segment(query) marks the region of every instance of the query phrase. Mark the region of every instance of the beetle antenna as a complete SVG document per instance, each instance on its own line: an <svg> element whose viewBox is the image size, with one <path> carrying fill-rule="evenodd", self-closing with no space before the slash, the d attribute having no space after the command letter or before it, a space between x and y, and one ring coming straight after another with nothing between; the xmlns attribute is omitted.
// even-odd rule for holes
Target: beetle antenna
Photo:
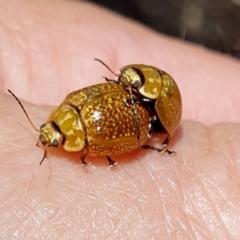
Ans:
<svg viewBox="0 0 240 240"><path fill-rule="evenodd" d="M27 118L30 123L34 129L35 131L40 132L40 130L35 127L27 113L21 102L17 97L12 91L8 89L8 92L14 97L21 107Z"/></svg>
<svg viewBox="0 0 240 240"><path fill-rule="evenodd" d="M114 73L113 70L111 70L109 66L108 66L102 61L100 59L94 58L94 60L99 62L107 68L111 73L117 77L119 77L119 74Z"/></svg>

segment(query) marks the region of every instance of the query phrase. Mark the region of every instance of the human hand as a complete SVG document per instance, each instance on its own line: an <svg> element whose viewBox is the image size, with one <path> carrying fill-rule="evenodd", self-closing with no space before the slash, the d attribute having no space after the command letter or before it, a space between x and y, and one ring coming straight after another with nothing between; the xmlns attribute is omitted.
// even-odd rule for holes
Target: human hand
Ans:
<svg viewBox="0 0 240 240"><path fill-rule="evenodd" d="M237 60L188 44L158 34L136 23L84 2L10 0L0 3L1 62L0 67L1 75L0 114L1 177L0 239L7 239L60 239L239 239L239 203L240 115L239 99L240 64ZM112 76L105 68L92 59L96 57L100 58L116 71L122 66L133 63L141 63L153 65L169 73L178 83L183 99L183 120L170 145L171 149L177 151L177 155L173 157L150 151L140 150L114 158L120 164L109 172L105 158L86 158L93 164L85 168L80 167L79 153L68 153L54 149L40 167L39 165L43 152L34 146L38 136L32 129L20 107L12 97L6 94L6 89L11 89L18 97L27 101L23 103L33 122L38 126L45 122L53 107L34 105L37 104L58 106L68 93L77 89L103 82L102 76ZM155 136L152 143L156 144L159 136Z"/></svg>

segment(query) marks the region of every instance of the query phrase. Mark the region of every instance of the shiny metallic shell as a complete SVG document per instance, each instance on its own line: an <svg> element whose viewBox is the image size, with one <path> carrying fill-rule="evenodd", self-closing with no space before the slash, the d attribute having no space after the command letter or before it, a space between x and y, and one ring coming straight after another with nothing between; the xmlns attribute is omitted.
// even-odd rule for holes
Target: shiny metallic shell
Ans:
<svg viewBox="0 0 240 240"><path fill-rule="evenodd" d="M88 144L88 154L94 156L99 155L108 156L132 151L142 146L148 139L150 113L145 107L140 104L136 104L140 125L140 140L137 139L136 127L135 125L133 112L131 106L127 106L123 99L129 98L129 94L121 85L114 83L105 83L88 87L69 94L62 103L51 115L49 121L55 121L56 123L64 134L66 139L64 145L64 149L67 151L79 151L84 148L85 139ZM67 114L62 114L65 110Z"/></svg>
<svg viewBox="0 0 240 240"><path fill-rule="evenodd" d="M137 90L140 96L150 99L155 101L155 110L159 119L163 126L170 136L172 136L180 123L182 114L182 101L180 92L178 87L175 81L170 75L163 71L155 67L141 64L131 64L133 65L128 65L120 69L121 73L120 78L119 76L120 82L123 81L133 82L138 80L142 83Z"/></svg>

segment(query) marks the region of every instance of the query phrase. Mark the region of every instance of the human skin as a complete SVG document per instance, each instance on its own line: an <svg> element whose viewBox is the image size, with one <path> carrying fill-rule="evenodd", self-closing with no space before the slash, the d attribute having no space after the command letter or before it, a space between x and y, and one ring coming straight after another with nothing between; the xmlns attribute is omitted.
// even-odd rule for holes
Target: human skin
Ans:
<svg viewBox="0 0 240 240"><path fill-rule="evenodd" d="M0 141L1 151L0 184L0 239L169 239L240 239L240 208L240 103L240 62L231 58L156 33L142 26L100 8L83 2L55 1L8 0L0 2L0 77ZM109 71L92 59L97 57L104 61L116 72L122 66L133 63L143 63L159 67L173 76L180 88L183 100L183 119L179 128L171 141L169 148L178 152L172 157L148 150L138 150L133 153L112 157L120 163L109 171L106 159L99 157L89 157L85 160L93 164L82 168L79 158L80 153L68 153L59 149L51 150L47 159L39 166L43 153L42 149L34 146L39 136L32 128L18 104L5 90L10 89L20 98L30 117L37 127L44 123L54 106L58 106L69 92L91 85L103 82L102 76L113 77ZM155 146L160 146L161 136L155 135L150 143Z"/></svg>

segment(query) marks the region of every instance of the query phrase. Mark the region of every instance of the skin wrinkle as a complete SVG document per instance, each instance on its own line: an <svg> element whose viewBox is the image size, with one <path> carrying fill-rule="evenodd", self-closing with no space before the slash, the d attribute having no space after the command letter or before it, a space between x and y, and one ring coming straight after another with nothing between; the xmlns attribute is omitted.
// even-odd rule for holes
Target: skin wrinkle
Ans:
<svg viewBox="0 0 240 240"><path fill-rule="evenodd" d="M28 215L26 212L23 216L23 213L21 216L21 221L18 222L18 224L16 220L15 229L21 229L22 223L24 223L26 220L28 216ZM15 216L19 219L16 215L18 213L14 212L14 209L11 209L11 212L13 212ZM11 235L7 235L9 236L5 239L11 239ZM11 233L10 230L9 232Z"/></svg>
<svg viewBox="0 0 240 240"><path fill-rule="evenodd" d="M200 219L195 216L194 220L193 218L190 222L191 227L193 230L193 236L197 237L195 238L197 239L201 239L199 238L204 239L206 239L204 237L200 237L199 235L199 231L200 232L203 230L201 229L201 231L199 230L199 226L198 222L200 221ZM196 217L198 221L196 224L194 224L194 221ZM195 225L197 226L198 226L197 232L194 230L196 229ZM205 231L204 229L203 232L204 231Z"/></svg>
<svg viewBox="0 0 240 240"><path fill-rule="evenodd" d="M70 202L71 204L72 200L68 197L67 196L67 195L63 193L63 190L65 189L61 189L57 190L58 189L50 184L46 184L49 186L47 186L49 190L50 187L51 190L55 190L56 192L57 193L64 197L64 198L68 200L68 202Z"/></svg>
<svg viewBox="0 0 240 240"><path fill-rule="evenodd" d="M146 222L142 212L142 209L139 205L139 201L136 199L135 198L132 202L136 204L132 204L137 210L138 208L139 215L141 216L140 219L142 220L138 221L144 223L142 225L143 229Z"/></svg>
<svg viewBox="0 0 240 240"><path fill-rule="evenodd" d="M129 218L128 220L129 210L130 212L129 208L125 208L127 209L121 214L121 220L119 221L121 226L125 228L129 225ZM130 216L132 215L131 213Z"/></svg>
<svg viewBox="0 0 240 240"><path fill-rule="evenodd" d="M232 138L231 136L230 138L228 138L230 149L230 156L231 156L229 160L230 160L230 165L231 163L230 167L232 167L232 171L235 167L236 157L235 157ZM228 133L232 132L230 131L228 126L226 126L226 129L227 133ZM228 135L232 136L229 134L228 134Z"/></svg>
<svg viewBox="0 0 240 240"><path fill-rule="evenodd" d="M193 213L191 210L191 217L189 214L189 209L187 214L187 211L186 213L187 219L191 219L190 223L191 227L193 230L194 235L197 236L197 232L195 232L193 225L191 222L191 221L194 222L194 219L197 217L198 221L199 222L199 219L201 223L205 222L201 214L193 215ZM191 168L196 169L196 164L195 165L196 161L196 158L194 157L192 162L195 166ZM208 235L212 235L212 237L214 237L212 232L210 231L209 233L209 229L207 225L206 231L207 229L208 231ZM194 207L196 211L194 212L198 213L198 210L194 203L193 202L192 207ZM197 171L196 173L192 175L197 176L194 178L200 179L197 175ZM198 227L199 225L199 223L196 224ZM187 199L188 199L188 197L184 198ZM198 218L197 215L199 216ZM199 228L198 231L199 233ZM186 208L185 209L186 211Z"/></svg>
<svg viewBox="0 0 240 240"><path fill-rule="evenodd" d="M153 185L155 190L153 191L155 192L153 193L158 193L159 197L157 198L155 195L155 194L154 195L154 197L156 197L156 199L163 199L161 197L161 195L159 191L155 191L157 190L159 186L156 185L156 181L154 181L155 179L152 173L152 171L148 170L148 169L145 164L144 162L141 162L144 168L148 174L149 177L150 175L150 180ZM162 202L162 206L164 206L163 202L164 201L160 201ZM167 218L168 220L167 215L164 215L166 216L166 220ZM156 210L156 205L154 205L154 206ZM154 213L155 215L157 211L155 211ZM148 200L150 202L151 202L149 198ZM166 212L163 213L166 214ZM165 209L164 207L162 208ZM170 222L169 223L171 226ZM173 229L173 226L172 227Z"/></svg>
<svg viewBox="0 0 240 240"><path fill-rule="evenodd" d="M130 172L126 166L124 165L123 167L125 171L128 175L129 177L130 175L131 179L135 179L135 178Z"/></svg>
<svg viewBox="0 0 240 240"><path fill-rule="evenodd" d="M158 193L160 193L160 191L156 191L156 190L157 188L156 187L153 189L155 189L154 191L156 194L156 192L160 195L158 196L160 197L156 197L156 195L154 195L154 200L155 198L159 200L158 201L162 199L161 194ZM160 205L164 206L161 208L165 209L165 206L162 200L161 202L162 204ZM159 188L160 186L160 185L159 183L157 187ZM167 215L166 215L166 219L168 219ZM156 183L155 185L154 183L155 187L156 186ZM151 178L154 179L154 178L155 177ZM160 181L161 183L161 178ZM166 212L164 213L166 214Z"/></svg>
<svg viewBox="0 0 240 240"><path fill-rule="evenodd" d="M162 206L163 212L163 216L164 216L166 217L162 219L167 220L167 224L166 225L165 220L163 226L161 229L162 231L165 227L169 235L172 233L173 225L171 222L171 220L169 218L167 213L168 211L165 206L163 202L164 201L161 201L163 208ZM171 226L171 230L170 228Z"/></svg>
<svg viewBox="0 0 240 240"><path fill-rule="evenodd" d="M28 199L29 193L30 193L33 182L34 178L34 170L32 173L32 177L30 182L29 187L28 189L26 198Z"/></svg>
<svg viewBox="0 0 240 240"><path fill-rule="evenodd" d="M233 166L233 162L231 161L231 157L229 157L233 154L229 151L230 155L231 154L230 156L226 154L226 152L223 148L223 152L222 149L217 148L217 149L214 148L212 149L218 153L219 152L227 158L231 163ZM229 131L226 124L223 124L224 130L225 130L224 132L228 132L229 134ZM218 134L217 134L215 132L214 137L216 140L216 135L219 135L221 136L221 133L222 131L219 130ZM212 133L213 129L216 125L215 125L211 127L210 130L210 136L212 136L211 131ZM231 143L228 141L230 141L229 137L226 142L225 140L225 145L226 143L227 142ZM212 141L212 138L211 139Z"/></svg>
<svg viewBox="0 0 240 240"><path fill-rule="evenodd" d="M105 235L106 240L107 239L111 239L112 235L113 237L115 232L116 231L113 226L112 227L111 225L112 229L110 233ZM111 217L110 219L113 221L113 220Z"/></svg>
<svg viewBox="0 0 240 240"><path fill-rule="evenodd" d="M199 219L202 224L200 224L204 226L204 225L206 222L201 213L199 213L199 209L193 204L193 206L196 212L196 215L198 216L197 219ZM212 239L215 239L213 232L210 230L208 225L205 225L206 226L208 227L204 228L205 232L206 232L207 236L212 236L208 238ZM199 226L199 223L197 223L197 226ZM200 229L198 229L198 232L200 232ZM194 217L195 219L196 217L196 216ZM204 236L206 237L205 234Z"/></svg>
<svg viewBox="0 0 240 240"><path fill-rule="evenodd" d="M237 229L239 224L239 220L238 218L238 223L232 219L232 215L238 216L240 215L236 213L240 213L239 209L231 202L233 201L228 200L226 196L222 197L220 191L220 198L224 201L222 201L221 205L224 205L224 208L224 209L228 209L230 208L225 206L225 205L229 206L231 206L233 208L230 213L226 212L221 213L221 211L219 211L220 214L223 219L225 217L223 216L227 216L231 223L232 224L228 223L229 221L226 221L228 222L224 224L227 225L226 228L232 226L231 229L234 225L235 227L234 229L230 231L233 238L238 236L237 231ZM221 209L219 206L218 209L218 210L222 210Z"/></svg>
<svg viewBox="0 0 240 240"><path fill-rule="evenodd" d="M141 233L145 232L143 230L144 228L142 226L142 220L140 211L137 215L137 219L139 219L138 221L134 220L132 223L133 223L133 227L131 230L128 226L128 230L131 235L136 236L136 233L137 231ZM130 209L131 211L131 212L130 214L128 210L127 215L130 215L132 218L133 213L135 216L136 212L135 214L136 210L136 206L131 207L134 209ZM130 223L130 221L128 224L129 227ZM127 219L127 216L124 217Z"/></svg>
<svg viewBox="0 0 240 240"><path fill-rule="evenodd" d="M61 191L66 190L72 190L72 192L75 192L79 194L79 193L83 194L84 192L88 192L88 191L87 187L85 187L81 185L79 187L79 183L73 179L73 183L76 183L74 184L64 184L64 188L61 189ZM61 175L63 176L62 179L68 179L69 176L71 176L66 173L65 175Z"/></svg>
<svg viewBox="0 0 240 240"><path fill-rule="evenodd" d="M142 215L142 213L138 206L139 205L136 205L132 204L132 208L128 209L129 210L125 213L128 213L123 217L126 218L127 218L127 214L128 215L132 216L134 214L135 216L136 212L138 217L137 216L138 221L137 222L135 221L133 222L135 227L133 228L135 229L130 229L127 231L131 232L136 231L136 228L137 230L142 232L142 229L144 229L144 219ZM139 210L139 211L137 210L138 208Z"/></svg>
<svg viewBox="0 0 240 240"><path fill-rule="evenodd" d="M184 193L183 192L180 181L179 174L177 174L177 172L178 171L174 170L174 174L175 172L177 175L176 174L178 181L179 179L178 184L177 186L176 184L176 188L172 190L175 191L176 191L177 188L178 190L179 188L180 192ZM180 207L184 201L183 202L183 197L182 199L178 197L182 195L181 194L177 194L176 197L177 201L179 204ZM167 181L171 183L170 179L166 179ZM177 164L175 168L176 170L177 169ZM170 184L171 186L173 185L171 184ZM176 161L177 163L177 160Z"/></svg>
<svg viewBox="0 0 240 240"><path fill-rule="evenodd" d="M193 219L191 223L192 227L195 231L194 232L197 240L198 239L212 239L212 238L208 236L210 235L206 233L206 230L201 228L201 230L197 221L196 225L194 221L196 219ZM201 232L201 236L200 234Z"/></svg>
<svg viewBox="0 0 240 240"><path fill-rule="evenodd" d="M236 166L235 162L236 157L234 157L234 155L233 150L234 152L233 144L234 140L233 142L232 138L235 135L231 135L230 132L231 132L228 126L229 125L225 125L223 126L225 130L230 134L227 135L232 136L229 138L228 139L226 143L227 143L226 149L228 148L227 146L229 146L229 149L231 149L230 154L230 156L224 156L227 158L226 161L231 164L230 165L227 169L229 173L228 176L229 180L230 179L236 178L233 176L238 176L233 174L233 173L235 170ZM221 151L222 149L220 148L221 153L224 155L226 155L225 151L226 151L224 148L223 151ZM220 194L222 195L222 191ZM227 199L225 196L225 200ZM233 161L230 160L233 159ZM220 189L219 189L220 191L222 190ZM238 182L237 180L236 183ZM219 133L218 135L220 135ZM216 139L216 136L215 137Z"/></svg>
<svg viewBox="0 0 240 240"><path fill-rule="evenodd" d="M116 178L120 180L124 183L126 183L126 180L123 178L124 177L118 174L115 174L114 172L114 179L116 179ZM130 174L130 173L124 165L123 168L131 177L132 177Z"/></svg>
<svg viewBox="0 0 240 240"><path fill-rule="evenodd" d="M88 181L86 185L85 189L88 193L88 191L90 187L90 183L92 186L93 176L93 170L90 175L90 179ZM77 178L76 181L74 182L77 182Z"/></svg>
<svg viewBox="0 0 240 240"><path fill-rule="evenodd" d="M183 214L183 218L186 219L187 223L184 225L185 227L184 229L187 235L188 234L189 234L186 230L191 231L192 235L196 237L194 230L191 225L190 216L184 211ZM179 200L180 204L181 202L183 203L179 205L181 206L182 204L184 210L184 208L184 207L186 196L184 193L180 178L180 171L176 171L175 170L176 174L178 181L179 184L177 185L181 187L179 188L181 192L182 196L181 200L180 198ZM176 164L176 168L175 169L179 166L181 166ZM185 225L187 225L190 227L185 226Z"/></svg>
<svg viewBox="0 0 240 240"><path fill-rule="evenodd" d="M214 214L217 220L218 218L219 222L219 225L221 225L221 228L222 226L224 231L225 229L224 234L227 234L227 239L231 238L230 237L230 235L229 235L225 224L220 215L218 211L215 207L210 208L212 209L215 214ZM215 206L215 204L213 204L213 201L210 196L212 195L209 191L208 189L210 188L206 187L207 196L209 197L210 204L213 206ZM203 185L205 185L204 182Z"/></svg>
<svg viewBox="0 0 240 240"><path fill-rule="evenodd" d="M160 223L158 223L158 219L157 214L158 209L155 202L153 201L154 210L154 214L152 222L154 223L155 229L159 230L160 229L162 228ZM154 195L155 197L155 193L156 189L155 189L153 197Z"/></svg>
<svg viewBox="0 0 240 240"><path fill-rule="evenodd" d="M206 196L209 201L211 205L211 206L214 206L211 200L210 199L210 195L211 195L208 190L208 186L207 188L206 186L201 179L202 178L197 178L199 179L199 183L201 187L201 188L205 190L204 192L207 193L207 196ZM208 227L212 227L210 225L206 225L206 229L208 230L209 235L213 236L212 237L210 238L215 239L214 235L213 235L213 231ZM214 217L216 218L220 217L219 216L214 208L214 207L211 207L211 211L212 209L214 213L215 211ZM207 223L207 221L205 221L207 216L205 218L204 215L200 215L203 223ZM196 208L195 208L197 213L199 213L198 209ZM198 162L195 159L194 163Z"/></svg>
<svg viewBox="0 0 240 240"><path fill-rule="evenodd" d="M218 198L218 194L217 197L219 204L220 202L219 197L220 198L224 201L221 201L222 202L224 202L226 206L228 203L231 207L231 205L229 201L225 201L227 199L222 196L221 195L221 189L216 186L216 184L208 179L206 180L217 188L219 193L220 193L220 195ZM227 215L223 213L224 214L221 214L221 211L218 211L221 209L218 204L215 204L216 208L216 209L219 213L219 217L222 219L223 219L223 216L221 215ZM222 225L223 224L225 224L225 228L227 229L227 227L225 221L222 220ZM224 209L229 209L229 207L225 206L224 205ZM237 209L233 209L238 212L240 211ZM237 225L237 223L234 224ZM230 236L233 237L235 236Z"/></svg>
<svg viewBox="0 0 240 240"><path fill-rule="evenodd" d="M113 222L116 224L111 226L112 228L112 233L114 233L119 229L120 229L121 226L120 221L121 223L121 218L120 218L116 221L112 216L111 217L109 212L106 213L109 215L107 215L112 221ZM110 239L108 238L107 238L105 239ZM114 227L115 226L117 227Z"/></svg>
<svg viewBox="0 0 240 240"><path fill-rule="evenodd" d="M224 221L223 220L217 208L214 207L212 208L215 213L216 218L220 220L219 221L221 225L221 228L222 226L224 231L225 229L224 233L227 234L226 239L230 239L231 238L230 234L227 230L227 228ZM208 189L210 188L206 187L207 195L209 197L210 203L212 206L215 206L215 204L213 204L213 201L211 197L210 196L212 195L209 191ZM205 185L204 182L203 185Z"/></svg>
<svg viewBox="0 0 240 240"><path fill-rule="evenodd" d="M158 202L159 200L163 211L163 216L166 216L162 219L168 220L167 221L168 224L165 224L164 222L164 227L166 227L169 234L170 234L172 229L174 228L170 220L169 219L166 207L163 200L161 199L163 199L160 192L162 191L156 191L156 192L159 196L155 199L158 199ZM159 188L155 188L157 189L161 188L161 184L157 184L159 185L155 186ZM171 230L169 229L171 226ZM163 189L162 192L164 191Z"/></svg>

